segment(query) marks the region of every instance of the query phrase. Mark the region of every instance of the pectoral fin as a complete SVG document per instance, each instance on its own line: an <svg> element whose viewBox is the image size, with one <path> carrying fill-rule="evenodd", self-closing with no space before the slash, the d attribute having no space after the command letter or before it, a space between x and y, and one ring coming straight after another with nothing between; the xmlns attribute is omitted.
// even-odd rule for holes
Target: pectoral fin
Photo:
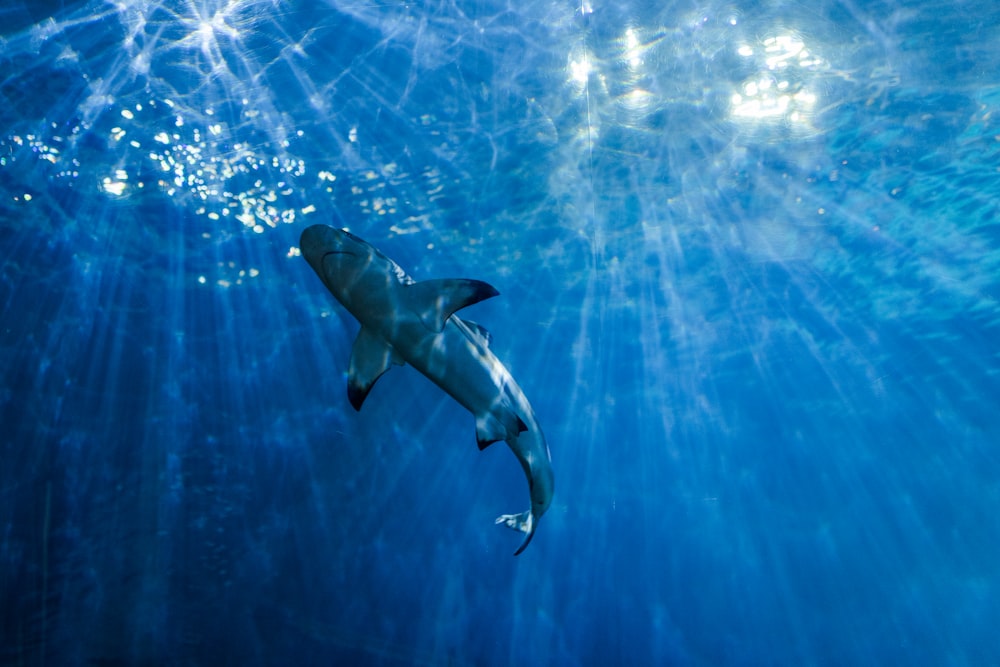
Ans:
<svg viewBox="0 0 1000 667"><path fill-rule="evenodd" d="M348 375L348 395L351 405L359 411L365 399L379 377L387 371L393 364L404 365L404 361L386 341L362 327L353 345Z"/></svg>
<svg viewBox="0 0 1000 667"><path fill-rule="evenodd" d="M418 316L426 327L431 331L438 333L443 330L446 321L455 311L478 302L499 295L498 291L490 285L482 281L463 279L440 279L419 282L405 286L403 292L407 307Z"/></svg>

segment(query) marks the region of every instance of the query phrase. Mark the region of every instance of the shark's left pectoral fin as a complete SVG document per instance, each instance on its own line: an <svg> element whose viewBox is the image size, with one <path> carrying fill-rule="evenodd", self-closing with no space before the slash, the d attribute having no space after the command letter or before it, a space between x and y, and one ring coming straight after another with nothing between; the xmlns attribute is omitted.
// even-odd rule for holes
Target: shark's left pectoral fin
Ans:
<svg viewBox="0 0 1000 667"><path fill-rule="evenodd" d="M482 281L463 279L440 279L418 282L404 287L403 292L407 307L418 316L426 327L437 334L442 331L447 320L455 311L478 302L498 295L499 293L494 287Z"/></svg>
<svg viewBox="0 0 1000 667"><path fill-rule="evenodd" d="M387 371L393 364L404 365L404 361L392 347L384 340L362 326L353 345L348 376L348 396L352 406L359 411L365 399L379 377Z"/></svg>
<svg viewBox="0 0 1000 667"><path fill-rule="evenodd" d="M469 329L472 333L472 335L483 347L488 348L492 345L492 334L484 327L473 321L463 319L462 321Z"/></svg>

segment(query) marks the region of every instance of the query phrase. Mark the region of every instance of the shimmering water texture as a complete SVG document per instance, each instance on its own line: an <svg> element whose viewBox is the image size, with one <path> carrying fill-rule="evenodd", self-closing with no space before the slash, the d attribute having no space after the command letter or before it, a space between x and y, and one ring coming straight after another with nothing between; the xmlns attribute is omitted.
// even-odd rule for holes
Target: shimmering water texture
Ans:
<svg viewBox="0 0 1000 667"><path fill-rule="evenodd" d="M0 9L0 664L717 665L1000 664L994 629L1000 624L1000 455L1000 347L1000 4L983 1L659 2L248 0L9 0ZM550 447L559 489L529 550L512 559L511 535L492 526L497 510L525 502L524 473L502 446L476 451L474 419L410 367L393 370L356 414L347 400L347 362L358 327L300 259L299 235L314 223L350 229L421 280L465 277L494 285L501 295L462 310L462 318L489 325L492 350L525 390Z"/></svg>

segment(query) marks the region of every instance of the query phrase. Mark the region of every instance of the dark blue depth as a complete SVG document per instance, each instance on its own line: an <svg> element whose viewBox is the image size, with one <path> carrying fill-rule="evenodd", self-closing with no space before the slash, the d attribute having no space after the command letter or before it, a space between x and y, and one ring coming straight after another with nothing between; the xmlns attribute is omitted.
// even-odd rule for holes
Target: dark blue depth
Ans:
<svg viewBox="0 0 1000 667"><path fill-rule="evenodd" d="M1000 394L1000 7L991 2L650 3L470 2L415 3L283 0L151 0L39 3L22 0L0 11L0 665L980 665L999 664L1000 426L995 405ZM552 450L557 495L526 552L513 558L521 537L492 523L496 515L526 509L525 476L502 441L479 453L472 416L411 368L389 370L356 414L346 398L346 371L357 324L333 299L295 248L302 228L318 223L349 227L418 279L464 277L488 281L501 295L461 312L493 333L492 348L524 388Z"/></svg>

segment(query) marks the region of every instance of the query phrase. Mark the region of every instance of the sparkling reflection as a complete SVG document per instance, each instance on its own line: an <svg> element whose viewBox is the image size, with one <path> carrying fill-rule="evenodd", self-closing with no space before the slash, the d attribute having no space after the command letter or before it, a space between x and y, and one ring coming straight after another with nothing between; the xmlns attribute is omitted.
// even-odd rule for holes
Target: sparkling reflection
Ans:
<svg viewBox="0 0 1000 667"><path fill-rule="evenodd" d="M766 38L755 46L745 44L738 47L737 54L748 61L757 71L743 82L738 92L731 96L732 116L745 121L783 120L793 124L809 124L818 97L810 89L810 73L824 70L825 64L822 59L811 54L799 37L785 34Z"/></svg>

